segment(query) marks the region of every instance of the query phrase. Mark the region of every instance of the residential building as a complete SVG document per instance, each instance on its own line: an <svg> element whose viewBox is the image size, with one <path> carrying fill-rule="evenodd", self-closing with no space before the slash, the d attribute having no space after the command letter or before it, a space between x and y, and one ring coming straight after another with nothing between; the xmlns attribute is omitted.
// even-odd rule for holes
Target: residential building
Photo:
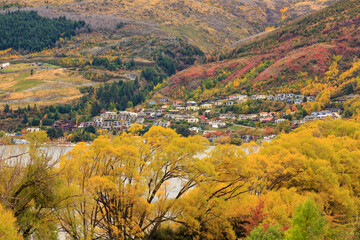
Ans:
<svg viewBox="0 0 360 240"><path fill-rule="evenodd" d="M189 101L185 104L188 106L195 106L198 104L194 101Z"/></svg>
<svg viewBox="0 0 360 240"><path fill-rule="evenodd" d="M102 127L104 129L111 130L112 128L112 122L110 121L104 121Z"/></svg>
<svg viewBox="0 0 360 240"><path fill-rule="evenodd" d="M251 99L256 100L262 100L268 98L264 95L253 95L252 94Z"/></svg>
<svg viewBox="0 0 360 240"><path fill-rule="evenodd" d="M284 122L285 120L286 119L281 119L283 118L275 120L276 125L277 124L281 122Z"/></svg>
<svg viewBox="0 0 360 240"><path fill-rule="evenodd" d="M187 118L187 122L190 123L198 123L199 121L199 119L192 116L192 117Z"/></svg>
<svg viewBox="0 0 360 240"><path fill-rule="evenodd" d="M188 106L187 105L186 110L191 111L198 111L200 108L197 106Z"/></svg>
<svg viewBox="0 0 360 240"><path fill-rule="evenodd" d="M54 128L61 128L64 132L68 132L72 131L77 128L73 122L69 120L62 120L60 121L56 121L54 124Z"/></svg>
<svg viewBox="0 0 360 240"><path fill-rule="evenodd" d="M171 104L174 106L182 106L183 104L183 103L179 101L175 101Z"/></svg>
<svg viewBox="0 0 360 240"><path fill-rule="evenodd" d="M138 124L143 124L145 120L144 118L138 118L138 120L137 118L135 122Z"/></svg>
<svg viewBox="0 0 360 240"><path fill-rule="evenodd" d="M226 123L222 122L211 122L209 125L213 128L222 128L226 127Z"/></svg>
<svg viewBox="0 0 360 240"><path fill-rule="evenodd" d="M200 108L203 109L211 109L212 108L212 104L208 103L205 103L201 105Z"/></svg>
<svg viewBox="0 0 360 240"><path fill-rule="evenodd" d="M192 127L188 129L192 132L198 133L202 131L203 130L199 127Z"/></svg>
<svg viewBox="0 0 360 240"><path fill-rule="evenodd" d="M167 98L163 98L158 101L161 103L168 103L170 100Z"/></svg>
<svg viewBox="0 0 360 240"><path fill-rule="evenodd" d="M262 118L261 122L270 122L274 121L274 117L267 117L263 119Z"/></svg>
<svg viewBox="0 0 360 240"><path fill-rule="evenodd" d="M30 127L32 128L28 128L27 127L26 132L36 132L40 131L40 128L36 127Z"/></svg>

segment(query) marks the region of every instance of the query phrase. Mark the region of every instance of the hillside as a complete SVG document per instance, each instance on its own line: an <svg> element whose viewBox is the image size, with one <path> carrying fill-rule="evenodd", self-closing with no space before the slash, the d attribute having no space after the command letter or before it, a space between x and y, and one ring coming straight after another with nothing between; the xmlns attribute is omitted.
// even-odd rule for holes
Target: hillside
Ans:
<svg viewBox="0 0 360 240"><path fill-rule="evenodd" d="M48 15L53 16L57 14L71 16L88 22L97 15L108 16L107 20L114 19L129 21L138 21L147 25L152 29L157 28L165 35L175 36L187 39L189 42L198 46L204 51L212 52L217 49L223 49L241 39L263 31L267 28L284 24L290 20L303 16L323 8L334 2L336 0L318 0L314 1L304 0L298 0L294 1L286 0L271 1L267 0L243 0L239 1L209 0L189 0L185 1L171 0L154 0L150 1L142 0L122 0L124 1L110 0L103 1L97 0L85 0L81 1L69 0L58 1L52 0L47 1L33 0L8 0L3 3L3 7L20 6L26 6L30 9L34 10L38 10L44 15ZM115 26L110 21L110 25Z"/></svg>
<svg viewBox="0 0 360 240"><path fill-rule="evenodd" d="M147 1L139 0L118 2L110 0L104 1L86 0L80 1L16 1L8 0L1 3L2 13L19 9L29 11L35 10L41 17L61 19L65 16L69 20L85 22L86 27L61 37L55 34L51 41L41 45L42 51L27 52L33 50L33 44L15 44L14 49L8 49L0 52L0 62L8 62L19 64L48 63L62 69L72 77L65 76L70 79L71 84L53 84L49 85L47 81L55 81L59 83L58 77L53 78L35 79L30 75L30 70L25 71L26 77L10 71L3 76L1 81L7 83L1 88L0 105L9 104L16 107L38 102L42 105L72 101L81 98L80 88L85 84L97 86L104 82L123 81L128 81L135 78L127 76L134 76L139 78L141 87L146 97L159 82L177 72L188 68L195 63L204 62L204 53L226 48L244 38L263 31L268 27L282 25L292 19L322 8L334 1L323 0L290 2L282 0L278 1L221 1L217 0L163 1ZM91 64L95 58L108 58L106 66ZM157 74L151 74L151 79L142 77L142 72L149 68ZM23 84L21 88L6 87L8 81L18 85ZM65 86L71 86L71 90L64 92ZM7 31L7 36L15 36L11 31ZM7 28L17 33L16 27L12 28ZM41 38L33 43L40 42L46 38ZM192 85L197 86L199 82L194 81ZM78 84L79 77L84 82ZM226 75L222 74L221 78L227 77ZM31 50L25 47L32 46ZM15 51L18 47L21 51ZM215 84L209 82L210 86ZM11 38L6 41L11 42Z"/></svg>
<svg viewBox="0 0 360 240"><path fill-rule="evenodd" d="M195 66L185 70L170 78L168 82L164 84L160 94L175 98L202 99L217 96L224 96L236 93L246 93L251 94L289 92L317 95L325 90L331 91L331 96L335 97L359 90L360 86L358 83L360 46L360 0L344 0L318 12L294 22L258 39L243 44L226 54L222 54L219 58L227 60Z"/></svg>

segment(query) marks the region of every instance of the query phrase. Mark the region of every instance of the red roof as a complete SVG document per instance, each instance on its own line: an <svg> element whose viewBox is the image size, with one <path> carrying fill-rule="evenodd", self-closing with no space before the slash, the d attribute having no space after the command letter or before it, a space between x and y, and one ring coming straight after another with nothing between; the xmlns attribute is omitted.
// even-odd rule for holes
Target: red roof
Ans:
<svg viewBox="0 0 360 240"><path fill-rule="evenodd" d="M273 121L275 119L272 117L266 117L266 118L262 120L264 121Z"/></svg>

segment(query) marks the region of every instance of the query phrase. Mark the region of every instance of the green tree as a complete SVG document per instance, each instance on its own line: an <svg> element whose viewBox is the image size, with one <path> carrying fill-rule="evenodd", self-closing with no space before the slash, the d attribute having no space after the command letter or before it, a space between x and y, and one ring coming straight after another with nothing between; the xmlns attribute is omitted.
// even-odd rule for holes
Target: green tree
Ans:
<svg viewBox="0 0 360 240"><path fill-rule="evenodd" d="M28 122L28 117L26 113L25 112L24 117L22 121L22 124L27 124Z"/></svg>
<svg viewBox="0 0 360 240"><path fill-rule="evenodd" d="M271 225L267 228L264 228L262 225L255 228L255 229L251 231L249 235L246 239L247 240L278 240L283 239L283 233L281 227L278 225Z"/></svg>
<svg viewBox="0 0 360 240"><path fill-rule="evenodd" d="M304 204L300 204L295 211L292 221L291 228L284 234L286 235L285 240L314 240L321 239L325 235L327 222L325 218L322 216L322 212L313 200L307 200Z"/></svg>
<svg viewBox="0 0 360 240"><path fill-rule="evenodd" d="M90 125L91 126L87 126L84 130L86 132L94 134L96 133L96 130L94 126Z"/></svg>
<svg viewBox="0 0 360 240"><path fill-rule="evenodd" d="M4 113L6 113L10 112L10 107L7 103L4 107L4 111L3 109Z"/></svg>
<svg viewBox="0 0 360 240"><path fill-rule="evenodd" d="M56 128L48 128L46 131L47 136L51 139L55 139L59 137L58 134L58 132Z"/></svg>
<svg viewBox="0 0 360 240"><path fill-rule="evenodd" d="M57 110L54 115L53 119L57 121L58 120L60 119L60 116Z"/></svg>
<svg viewBox="0 0 360 240"><path fill-rule="evenodd" d="M176 126L176 131L177 133L183 135L181 136L187 137L191 135L191 131L189 129L186 125L181 124Z"/></svg>

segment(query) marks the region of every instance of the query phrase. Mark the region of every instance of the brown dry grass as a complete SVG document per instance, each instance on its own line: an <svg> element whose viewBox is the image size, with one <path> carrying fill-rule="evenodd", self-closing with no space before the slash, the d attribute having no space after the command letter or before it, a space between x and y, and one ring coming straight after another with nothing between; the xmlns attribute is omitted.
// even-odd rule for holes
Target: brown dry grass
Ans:
<svg viewBox="0 0 360 240"><path fill-rule="evenodd" d="M49 89L37 91L19 92L10 93L5 95L2 99L2 101L17 100L29 98L53 98L62 97L77 96L81 95L81 94L78 88L74 87L68 87L70 88L53 89Z"/></svg>

